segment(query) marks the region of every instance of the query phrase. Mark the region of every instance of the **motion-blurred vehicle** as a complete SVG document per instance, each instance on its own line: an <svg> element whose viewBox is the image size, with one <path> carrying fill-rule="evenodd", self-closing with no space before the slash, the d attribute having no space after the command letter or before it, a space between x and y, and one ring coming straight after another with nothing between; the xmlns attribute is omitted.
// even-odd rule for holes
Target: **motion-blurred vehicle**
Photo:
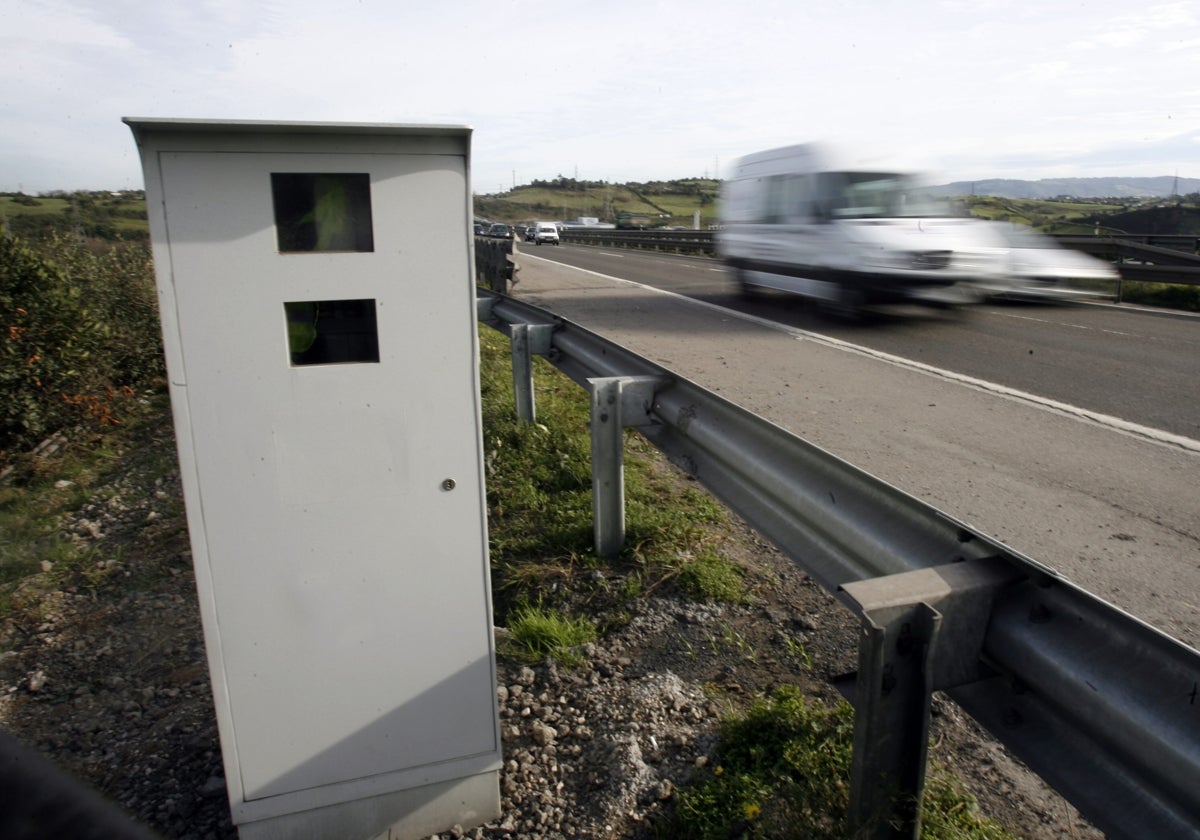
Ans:
<svg viewBox="0 0 1200 840"><path fill-rule="evenodd" d="M504 223L493 223L489 229L488 235L495 238L513 239L513 231L511 227Z"/></svg>
<svg viewBox="0 0 1200 840"><path fill-rule="evenodd" d="M973 220L953 214L948 203L926 193L918 176L899 172L838 167L825 149L809 143L754 153L736 162L733 175L722 184L717 251L746 294L761 289L775 289L819 300L848 314L876 304L911 302L950 305L979 301L979 293L972 282L1002 271L991 239Z"/></svg>
<svg viewBox="0 0 1200 840"><path fill-rule="evenodd" d="M538 222L535 226L534 243L540 245L549 243L557 245L562 245L557 226L551 222Z"/></svg>
<svg viewBox="0 0 1200 840"><path fill-rule="evenodd" d="M1112 295L1120 275L1114 265L1084 253L1061 246L1053 238L1024 225L1007 222L980 222L993 237L999 258L1004 267L1004 274L980 280L978 286L988 298L1049 299L1066 300Z"/></svg>

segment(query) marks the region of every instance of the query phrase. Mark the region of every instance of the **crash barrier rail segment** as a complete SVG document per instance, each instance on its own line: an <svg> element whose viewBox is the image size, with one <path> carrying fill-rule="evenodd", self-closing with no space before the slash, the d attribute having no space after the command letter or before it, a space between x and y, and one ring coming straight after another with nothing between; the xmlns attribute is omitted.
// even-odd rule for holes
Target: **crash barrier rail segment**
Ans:
<svg viewBox="0 0 1200 840"><path fill-rule="evenodd" d="M711 231L682 230L661 230L655 229L639 230L595 228L584 226L564 226L559 233L564 242L612 247L640 248L690 253L715 254L715 240Z"/></svg>
<svg viewBox="0 0 1200 840"><path fill-rule="evenodd" d="M1087 253L1113 263L1123 279L1186 285L1200 285L1200 237L1180 235L1052 235L1054 239L1064 246ZM564 242L612 247L642 248L683 253L715 254L715 234L711 231L646 230L591 229L586 227L565 227L561 234Z"/></svg>
<svg viewBox="0 0 1200 840"><path fill-rule="evenodd" d="M476 283L498 293L507 293L514 280L517 267L515 259L516 249L514 239L493 237L474 236Z"/></svg>
<svg viewBox="0 0 1200 840"><path fill-rule="evenodd" d="M1200 285L1200 237L1186 236L1128 236L1123 234L1110 236L1100 235L1059 235L1054 238L1063 245L1116 264L1122 279L1189 285Z"/></svg>
<svg viewBox="0 0 1200 840"><path fill-rule="evenodd" d="M615 525L622 427L631 425L856 613L862 622L858 670L852 692L856 710L851 815L858 838L917 837L932 691L945 691L1110 837L1200 838L1200 653L1092 595L1048 568L728 401L612 342L539 308L480 289L477 314L481 322L513 337L514 379L529 377L530 353L543 356L591 394L597 551L603 556L619 551L623 525ZM526 419L533 420L532 382L515 383L526 396Z"/></svg>

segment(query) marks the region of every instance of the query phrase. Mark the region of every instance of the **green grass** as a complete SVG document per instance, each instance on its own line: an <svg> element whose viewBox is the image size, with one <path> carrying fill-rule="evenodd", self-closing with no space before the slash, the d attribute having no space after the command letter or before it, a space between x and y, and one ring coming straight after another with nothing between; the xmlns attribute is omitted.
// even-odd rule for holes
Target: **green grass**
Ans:
<svg viewBox="0 0 1200 840"><path fill-rule="evenodd" d="M534 359L537 423L519 423L515 417L508 338L486 327L480 327L483 434L489 510L490 549L497 614L502 623L508 609L534 603L554 607L611 604L649 592L683 588L696 599L737 601L744 598L739 575L717 549L728 514L709 496L679 481L651 445L632 432L627 432L625 450L626 542L615 559L602 559L595 555L588 397L584 390L538 357Z"/></svg>
<svg viewBox="0 0 1200 840"><path fill-rule="evenodd" d="M23 203L15 196L0 196L0 217L13 217L23 215L43 216L48 215L63 216L69 206L68 200L64 198L37 198L33 200L37 203Z"/></svg>
<svg viewBox="0 0 1200 840"><path fill-rule="evenodd" d="M1121 301L1195 312L1200 310L1200 286L1156 283L1126 280L1121 283Z"/></svg>
<svg viewBox="0 0 1200 840"><path fill-rule="evenodd" d="M156 479L172 474L177 467L173 448L150 441L156 430L170 427L168 400L164 393L145 402L137 412L129 412L124 424L88 434L76 429L73 438L52 455L23 455L12 463L10 472L0 483L0 621L16 610L33 609L43 593L75 584L92 590L105 584L109 575L120 569L119 585L152 588L164 570L154 563L140 564L136 571L123 566L125 547L110 539L94 543L75 541L65 531L71 517L87 505L106 501L104 488L135 462L138 466L137 487L154 489ZM182 500L160 500L154 508L160 513L164 537L181 540L184 532ZM147 542L143 549L152 553L155 547Z"/></svg>
<svg viewBox="0 0 1200 840"><path fill-rule="evenodd" d="M61 195L44 196L0 195L0 218L15 234L29 238L43 237L53 232L81 231L89 238L108 241L146 239L149 234L145 200L140 192L116 195L106 192L78 192L69 197Z"/></svg>
<svg viewBox="0 0 1200 840"><path fill-rule="evenodd" d="M981 218L998 221L1010 221L1025 224L1050 233L1094 233L1094 222L1087 221L1097 216L1110 215L1122 209L1109 203L1079 201L1075 202L1032 199L1015 199L990 196L970 196L962 199L971 215Z"/></svg>
<svg viewBox="0 0 1200 840"><path fill-rule="evenodd" d="M549 657L567 666L581 664L584 660L579 648L587 643L595 641L598 635L597 629L591 621L583 617L572 617L537 606L524 606L513 611L508 620L509 637L504 647L505 652L533 662L540 662Z"/></svg>
<svg viewBox="0 0 1200 840"><path fill-rule="evenodd" d="M59 528L63 517L81 507L97 477L96 467L107 457L100 453L69 453L55 459L31 457L0 486L0 589L7 595L22 581L44 570L50 570L77 562L82 556L73 543L60 537Z"/></svg>
<svg viewBox="0 0 1200 840"><path fill-rule="evenodd" d="M656 826L656 836L664 840L835 840L848 837L847 817L853 734L853 710L845 703L830 707L807 699L796 687L786 686L753 704L747 712L729 717L722 726L715 761L709 763L694 783L677 791L675 808ZM1015 840L1010 834L979 815L975 800L947 773L931 772L923 801L922 837L931 840Z"/></svg>
<svg viewBox="0 0 1200 840"><path fill-rule="evenodd" d="M739 564L714 552L708 551L694 557L681 558L682 564L679 573L679 584L684 594L697 601L722 601L730 603L743 603L747 600L745 586L745 570Z"/></svg>

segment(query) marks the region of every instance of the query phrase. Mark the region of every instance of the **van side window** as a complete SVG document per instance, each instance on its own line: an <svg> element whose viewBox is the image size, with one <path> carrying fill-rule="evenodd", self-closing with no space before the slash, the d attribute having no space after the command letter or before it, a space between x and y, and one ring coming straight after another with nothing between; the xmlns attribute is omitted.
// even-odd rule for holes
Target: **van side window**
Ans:
<svg viewBox="0 0 1200 840"><path fill-rule="evenodd" d="M787 176L785 211L786 220L793 223L810 221L811 215L811 177L801 174Z"/></svg>
<svg viewBox="0 0 1200 840"><path fill-rule="evenodd" d="M795 223L809 221L813 214L812 177L802 174L792 174L768 177L766 190L767 202L764 223L771 224Z"/></svg>
<svg viewBox="0 0 1200 840"><path fill-rule="evenodd" d="M785 215L785 204L786 198L785 191L786 183L783 176L771 176L766 179L766 207L763 221L768 224L778 224L784 221Z"/></svg>
<svg viewBox="0 0 1200 840"><path fill-rule="evenodd" d="M844 204L844 178L842 173L834 172L821 172L816 175L816 186L814 200L814 217L819 221L828 221L834 217Z"/></svg>

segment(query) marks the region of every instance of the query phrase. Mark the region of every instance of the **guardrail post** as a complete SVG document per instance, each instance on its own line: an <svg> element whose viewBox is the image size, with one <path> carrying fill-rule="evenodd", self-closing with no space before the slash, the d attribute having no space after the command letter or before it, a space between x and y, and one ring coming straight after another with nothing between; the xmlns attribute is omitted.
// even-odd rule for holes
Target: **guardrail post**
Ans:
<svg viewBox="0 0 1200 840"><path fill-rule="evenodd" d="M512 361L515 409L518 421L531 423L536 421L535 400L533 383L532 356L536 354L546 356L550 351L553 327L548 325L512 324L510 336L510 349Z"/></svg>
<svg viewBox="0 0 1200 840"><path fill-rule="evenodd" d="M925 775L932 691L970 683L991 674L979 659L995 593L1001 587L1022 577L1011 565L990 557L850 583L841 586L862 620L857 673L852 697L856 710L848 828L857 840L891 840L920 837L921 802Z"/></svg>
<svg viewBox="0 0 1200 840"><path fill-rule="evenodd" d="M591 396L590 418L595 551L599 557L608 558L616 556L623 546L625 535L623 470L623 429L627 426L648 425L656 422L652 414L655 389L664 382L663 378L651 376L591 378L587 380Z"/></svg>

